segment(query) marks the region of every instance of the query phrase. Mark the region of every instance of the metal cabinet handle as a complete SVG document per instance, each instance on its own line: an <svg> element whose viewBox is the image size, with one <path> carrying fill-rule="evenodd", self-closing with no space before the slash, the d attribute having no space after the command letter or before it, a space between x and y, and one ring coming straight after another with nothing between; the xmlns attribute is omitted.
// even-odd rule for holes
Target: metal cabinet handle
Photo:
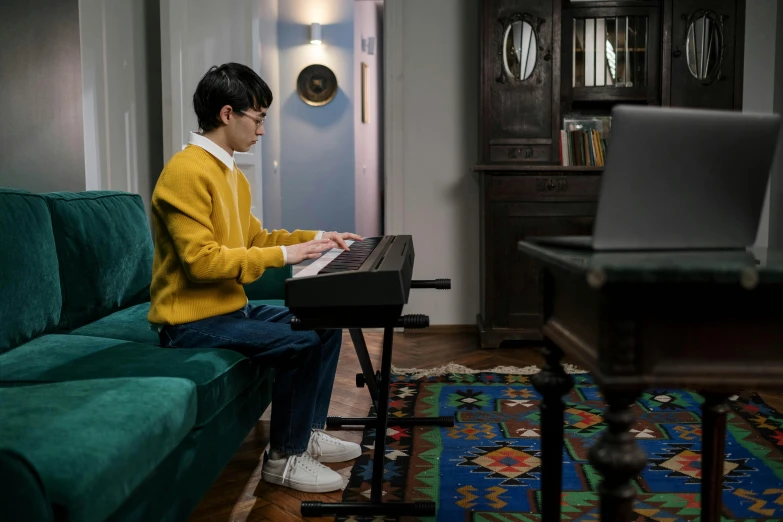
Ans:
<svg viewBox="0 0 783 522"><path fill-rule="evenodd" d="M525 147L521 148L512 148L508 149L508 157L511 159L515 159L518 157L523 157L529 159L533 157L533 149L530 147Z"/></svg>
<svg viewBox="0 0 783 522"><path fill-rule="evenodd" d="M558 178L560 179L552 178L547 179L543 178L538 178L536 181L536 187L538 191L542 192L546 191L547 192L557 191L558 192L564 192L568 190L568 183L567 178Z"/></svg>

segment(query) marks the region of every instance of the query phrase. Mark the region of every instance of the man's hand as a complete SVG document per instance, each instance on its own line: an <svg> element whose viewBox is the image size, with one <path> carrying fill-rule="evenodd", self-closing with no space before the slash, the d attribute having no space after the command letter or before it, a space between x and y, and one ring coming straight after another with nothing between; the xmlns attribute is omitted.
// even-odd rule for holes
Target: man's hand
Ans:
<svg viewBox="0 0 783 522"><path fill-rule="evenodd" d="M332 231L330 232L324 232L321 239L328 239L334 241L338 246L344 250L350 250L348 246L345 242L346 239L360 241L364 238L356 234L347 232L340 233Z"/></svg>
<svg viewBox="0 0 783 522"><path fill-rule="evenodd" d="M319 257L325 251L329 250L338 246L333 240L324 238L319 240L314 240L285 247L286 249L287 263L290 265L298 264L307 259L311 259Z"/></svg>

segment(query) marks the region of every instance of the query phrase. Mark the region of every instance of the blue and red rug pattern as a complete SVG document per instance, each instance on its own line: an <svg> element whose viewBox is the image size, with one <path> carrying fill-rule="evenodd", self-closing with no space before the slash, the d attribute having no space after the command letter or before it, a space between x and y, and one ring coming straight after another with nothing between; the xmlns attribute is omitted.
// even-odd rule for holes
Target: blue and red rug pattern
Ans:
<svg viewBox="0 0 783 522"><path fill-rule="evenodd" d="M456 415L454 428L417 427L405 428L389 426L386 435L384 502L430 500L438 504L437 521L499 522L540 521L540 397L526 375L487 373L455 374L417 379L407 375L394 375L390 401L390 417ZM632 430L648 457L648 465L634 483L637 490L635 509L639 520L673 521L699 519L700 504L701 396L691 391L661 389L648 391L633 405L638 421ZM783 415L765 404L757 395L731 401L728 419L723 499L725 520L783 520ZM598 485L600 476L588 461L588 450L605 428L601 415L605 406L597 387L586 374L574 375L575 387L566 397L563 496L563 520L597 520L599 511ZM363 437L364 454L356 461L343 497L347 501L368 501L375 430L367 429ZM340 520L385 520L353 518Z"/></svg>

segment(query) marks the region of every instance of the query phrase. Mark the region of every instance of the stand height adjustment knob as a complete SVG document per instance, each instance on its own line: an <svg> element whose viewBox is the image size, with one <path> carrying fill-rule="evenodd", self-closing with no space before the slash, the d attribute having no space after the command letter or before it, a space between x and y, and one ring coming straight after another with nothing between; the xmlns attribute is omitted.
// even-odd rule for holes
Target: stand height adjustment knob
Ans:
<svg viewBox="0 0 783 522"><path fill-rule="evenodd" d="M444 290L451 289L451 279L441 278L442 279L428 280L411 280L411 288L426 288Z"/></svg>
<svg viewBox="0 0 783 522"><path fill-rule="evenodd" d="M419 314L411 314L402 316L398 319L397 326L407 328L414 329L427 328L429 325L429 318L427 315Z"/></svg>

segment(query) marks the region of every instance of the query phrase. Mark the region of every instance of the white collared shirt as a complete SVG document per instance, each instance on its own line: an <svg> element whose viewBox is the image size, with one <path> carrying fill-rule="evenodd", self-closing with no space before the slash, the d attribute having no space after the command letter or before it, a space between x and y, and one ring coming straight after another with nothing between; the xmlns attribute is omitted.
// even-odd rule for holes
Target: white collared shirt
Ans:
<svg viewBox="0 0 783 522"><path fill-rule="evenodd" d="M234 171L235 165L233 154L230 154L224 149L208 138L200 134L190 131L190 137L189 144L197 146L203 149L212 155L220 161L232 172Z"/></svg>
<svg viewBox="0 0 783 522"><path fill-rule="evenodd" d="M197 146L208 152L221 162L232 172L235 170L235 161L232 153L231 155L224 149L208 138L191 130L190 135L189 144ZM285 246L281 245L284 259L284 264L287 264L287 251ZM325 231L318 231L315 239L320 239Z"/></svg>

